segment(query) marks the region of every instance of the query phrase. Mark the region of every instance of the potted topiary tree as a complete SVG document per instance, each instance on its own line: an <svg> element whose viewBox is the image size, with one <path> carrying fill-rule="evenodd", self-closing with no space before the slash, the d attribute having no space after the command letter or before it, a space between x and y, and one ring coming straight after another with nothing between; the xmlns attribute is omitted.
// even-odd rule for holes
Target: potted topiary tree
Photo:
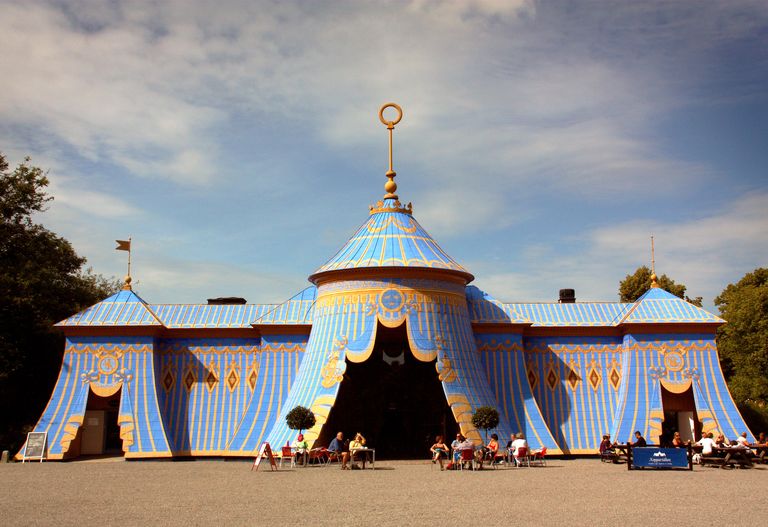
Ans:
<svg viewBox="0 0 768 527"><path fill-rule="evenodd" d="M312 428L316 422L316 418L310 409L299 405L290 410L286 416L286 422L288 427L293 430L298 430L299 434L295 444L297 461L301 460L302 464L306 466L307 461L308 443L303 438L303 430Z"/></svg>
<svg viewBox="0 0 768 527"><path fill-rule="evenodd" d="M303 430L312 428L316 422L316 418L310 409L302 406L297 406L290 410L286 416L286 422L288 427L293 430L298 430L301 434Z"/></svg>
<svg viewBox="0 0 768 527"><path fill-rule="evenodd" d="M478 429L485 429L486 443L488 442L488 430L498 427L499 421L499 413L495 408L488 406L480 406L475 411L472 417L472 424Z"/></svg>

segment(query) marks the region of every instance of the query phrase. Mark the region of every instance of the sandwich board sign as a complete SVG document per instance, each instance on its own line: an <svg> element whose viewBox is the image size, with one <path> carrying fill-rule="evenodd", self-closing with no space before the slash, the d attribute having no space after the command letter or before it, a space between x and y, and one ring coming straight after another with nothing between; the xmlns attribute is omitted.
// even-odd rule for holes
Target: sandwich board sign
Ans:
<svg viewBox="0 0 768 527"><path fill-rule="evenodd" d="M41 463L45 457L45 448L47 437L47 432L31 432L28 433L23 455L22 458L22 463L27 460L39 459Z"/></svg>
<svg viewBox="0 0 768 527"><path fill-rule="evenodd" d="M269 459L271 470L278 470L276 462L270 446L268 442L264 442L261 447L255 459L251 469L253 471L254 469L258 470L262 457L267 457Z"/></svg>

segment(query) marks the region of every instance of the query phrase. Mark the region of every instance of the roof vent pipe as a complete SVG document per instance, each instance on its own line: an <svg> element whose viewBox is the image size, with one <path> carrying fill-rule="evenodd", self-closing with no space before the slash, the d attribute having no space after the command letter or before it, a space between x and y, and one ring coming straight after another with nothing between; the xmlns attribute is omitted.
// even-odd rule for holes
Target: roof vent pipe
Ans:
<svg viewBox="0 0 768 527"><path fill-rule="evenodd" d="M576 303L575 293L575 289L559 289L559 303Z"/></svg>

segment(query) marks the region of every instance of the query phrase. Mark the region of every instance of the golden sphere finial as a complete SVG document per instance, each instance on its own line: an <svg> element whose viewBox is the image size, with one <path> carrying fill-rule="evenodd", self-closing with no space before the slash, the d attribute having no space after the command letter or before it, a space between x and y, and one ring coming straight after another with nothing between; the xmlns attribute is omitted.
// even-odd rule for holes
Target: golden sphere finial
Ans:
<svg viewBox="0 0 768 527"><path fill-rule="evenodd" d="M658 288L659 286L658 282L657 281L657 275L654 273L652 273L650 279L651 277L651 288Z"/></svg>
<svg viewBox="0 0 768 527"><path fill-rule="evenodd" d="M131 290L131 285L132 279L130 275L126 275L124 278L124 284L122 288L124 290Z"/></svg>

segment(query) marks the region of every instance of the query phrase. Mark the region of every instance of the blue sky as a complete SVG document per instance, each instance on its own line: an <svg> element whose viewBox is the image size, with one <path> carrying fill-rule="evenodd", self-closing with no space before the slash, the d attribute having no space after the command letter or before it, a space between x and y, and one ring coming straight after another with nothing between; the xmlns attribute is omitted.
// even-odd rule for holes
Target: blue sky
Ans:
<svg viewBox="0 0 768 527"><path fill-rule="evenodd" d="M649 237L655 235L657 270L687 285L692 296L703 296L706 308L725 286L768 261L768 11L765 1L616 1L546 2L493 0L385 2L49 2L0 2L4 82L0 84L0 148L14 165L27 155L49 171L54 202L40 220L70 241L98 273L120 276L125 273L125 253L114 251L114 240L133 236L135 290L151 303L198 303L209 297L237 295L256 303L280 302L306 286L306 277L328 260L367 217L368 207L384 194L387 136L376 114L382 102L397 101L406 114L395 132L395 167L401 200L414 202L414 215L448 253L476 275L476 285L503 301L553 301L560 287L575 287L578 300L616 301L619 280L650 260Z"/></svg>

